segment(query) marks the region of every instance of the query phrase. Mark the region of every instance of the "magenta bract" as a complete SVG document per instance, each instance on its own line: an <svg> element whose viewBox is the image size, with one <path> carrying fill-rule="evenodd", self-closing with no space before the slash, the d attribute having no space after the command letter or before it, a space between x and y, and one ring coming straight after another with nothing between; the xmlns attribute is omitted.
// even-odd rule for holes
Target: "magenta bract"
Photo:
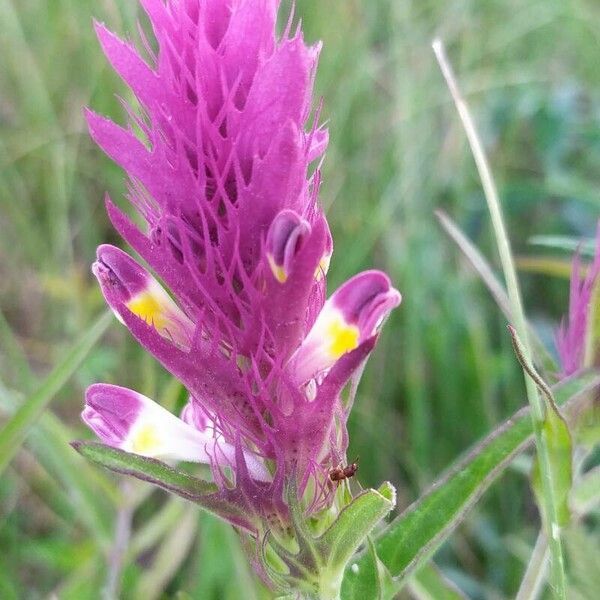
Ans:
<svg viewBox="0 0 600 600"><path fill-rule="evenodd" d="M573 261L570 285L569 310L567 318L563 322L556 336L556 343L562 369L562 376L566 377L584 367L584 359L587 333L589 324L590 306L594 289L598 282L600 274L600 224L599 222L596 243L596 250L594 259L590 265L586 275L582 277L582 266L579 253L577 253Z"/></svg>
<svg viewBox="0 0 600 600"><path fill-rule="evenodd" d="M107 58L136 96L142 108L138 115L130 108L130 125L124 128L90 111L87 115L91 136L129 175L129 199L147 224L141 230L108 199L107 209L114 226L170 291L125 253L111 246L100 246L94 269L111 310L127 325L136 339L188 388L191 400L177 424L169 419L162 431L160 415L141 395L112 387L93 387L83 417L104 441L131 451L141 448L151 457L170 430L185 436L187 451L198 445L197 459L209 463L226 499L233 498L258 519L287 518L282 486L289 477L296 476L300 492L311 489L310 511L327 506L333 490L327 472L344 460L347 443L346 422L349 408L340 401L340 392L374 346L382 320L401 300L385 275L373 270L354 277L326 302L326 273L332 251L331 233L318 199L320 177L318 168L310 176L308 167L326 151L327 133L311 115L311 93L320 46L306 46L299 30L292 34L289 25L279 40L275 34L277 1L262 0L141 0L159 45L156 56L145 43L145 56L98 24L97 33ZM148 415L148 429L134 419L141 414Z"/></svg>

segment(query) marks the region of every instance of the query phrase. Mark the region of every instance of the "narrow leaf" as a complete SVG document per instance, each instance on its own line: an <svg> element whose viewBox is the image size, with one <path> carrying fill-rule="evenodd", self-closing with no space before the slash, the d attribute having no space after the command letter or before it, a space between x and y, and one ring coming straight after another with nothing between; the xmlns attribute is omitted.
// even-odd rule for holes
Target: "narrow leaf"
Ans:
<svg viewBox="0 0 600 600"><path fill-rule="evenodd" d="M517 256L515 260L517 268L521 271L561 278L569 280L572 269L572 262L568 259L555 258L543 256Z"/></svg>
<svg viewBox="0 0 600 600"><path fill-rule="evenodd" d="M113 319L110 313L106 312L93 324L75 344L60 363L53 370L36 392L32 394L16 412L0 432L0 476L19 449L21 444L31 428L43 412L45 408L70 378L106 330Z"/></svg>
<svg viewBox="0 0 600 600"><path fill-rule="evenodd" d="M455 222L443 211L437 210L435 214L445 232L456 244L488 289L497 305L508 320L512 321L512 311L509 298L505 288L499 280L486 259L479 250L461 230ZM536 355L547 371L557 371L555 359L550 355L534 329L528 325L528 334Z"/></svg>
<svg viewBox="0 0 600 600"><path fill-rule="evenodd" d="M389 572L377 555L376 550L371 538L367 537L367 549L364 561L359 570L358 565L351 565L346 578L344 579L341 597L344 600L362 600L366 598L376 600L388 600L394 597L397 589L397 585L394 581Z"/></svg>
<svg viewBox="0 0 600 600"><path fill-rule="evenodd" d="M78 452L88 459L115 472L133 477L153 484L199 505L214 514L248 529L253 530L247 516L236 506L219 497L218 488L215 484L197 478L185 472L170 466L158 460L126 452L100 443L76 441L71 444Z"/></svg>
<svg viewBox="0 0 600 600"><path fill-rule="evenodd" d="M343 568L376 524L394 508L396 500L396 493L394 488L389 482L385 482L378 490L370 489L363 492L342 510L335 522L318 538L317 544L322 556L326 557L328 565L333 571Z"/></svg>
<svg viewBox="0 0 600 600"><path fill-rule="evenodd" d="M514 328L509 327L515 352L524 371L536 384L544 401L544 413L541 431L541 439L547 466L541 463L541 454L537 453L532 476L533 487L548 535L558 540L559 527L567 525L570 519L570 513L568 505L568 498L572 483L572 443L569 428L556 403L552 391L525 356L522 344ZM550 496L550 502L545 496Z"/></svg>
<svg viewBox="0 0 600 600"><path fill-rule="evenodd" d="M71 443L75 450L88 459L115 472L135 477L161 487L191 501L196 501L207 495L213 494L219 490L216 485L196 478L183 471L173 468L158 460L131 453L96 442L87 442L77 441Z"/></svg>
<svg viewBox="0 0 600 600"><path fill-rule="evenodd" d="M594 242L591 239L589 242L581 244L581 239L567 236L536 235L538 236L532 236L529 240L530 244L566 251L574 252L579 251L582 255L592 257L594 256L595 246Z"/></svg>
<svg viewBox="0 0 600 600"><path fill-rule="evenodd" d="M551 470L550 477L556 508L556 523L560 526L566 526L570 520L570 512L568 500L572 484L572 445L570 432L564 419L555 410L548 410L544 422L542 431L548 450ZM542 499L539 458L535 459L532 476L532 485L549 535L551 534L552 520L546 513Z"/></svg>
<svg viewBox="0 0 600 600"><path fill-rule="evenodd" d="M516 455L532 442L533 430L529 408L523 408L476 446L461 460L435 483L431 488L394 520L375 540L375 546L378 556L391 573L402 583L411 572L425 563L431 555L450 534L470 509ZM553 388L557 404L562 405L569 401L569 407L584 404L591 390L600 384L600 375L595 372L568 379ZM368 558L364 554L355 562L359 570L359 577ZM349 582L352 578L347 571L346 578Z"/></svg>

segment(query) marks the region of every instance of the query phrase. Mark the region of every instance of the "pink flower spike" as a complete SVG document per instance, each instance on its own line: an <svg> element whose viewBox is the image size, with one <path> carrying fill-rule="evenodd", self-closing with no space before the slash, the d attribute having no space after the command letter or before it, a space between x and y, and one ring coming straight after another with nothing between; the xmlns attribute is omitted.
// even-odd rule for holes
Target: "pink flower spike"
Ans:
<svg viewBox="0 0 600 600"><path fill-rule="evenodd" d="M347 448L346 407L342 407L341 392L376 344L379 326L401 297L384 274L370 270L351 279L326 301L326 277L334 244L320 198L320 160L327 147L328 131L320 124L321 106L313 111L312 92L320 45L306 45L300 28L287 27L277 36L279 0L140 0L155 36L143 53L99 24L96 32L109 62L137 99L135 105L126 107L125 123L118 124L89 110L86 116L92 139L127 173L128 200L138 215L137 221L108 199L107 210L115 229L148 267L149 272L121 249L101 245L93 269L107 302L135 339L184 385L190 398L179 420L143 396L116 386L91 386L82 417L104 442L138 453L167 459L209 461L220 501L233 504L253 522L287 531L291 520L283 489L295 477L309 513L331 508L334 495L328 473L343 457Z"/></svg>
<svg viewBox="0 0 600 600"><path fill-rule="evenodd" d="M598 222L595 256L587 271L586 275L582 279L581 272L582 268L580 255L578 251L573 259L570 286L569 310L567 319L563 321L556 335L556 344L561 364L563 377L568 377L580 369L590 365L586 364L586 360L593 360L593 357L586 357L586 345L588 336L589 320L594 290L599 283L600 271L600 222Z"/></svg>
<svg viewBox="0 0 600 600"><path fill-rule="evenodd" d="M392 287L389 279L384 273L377 271L367 271L353 277L339 288L324 305L313 326L290 362L290 370L297 381L303 383L327 370L342 356L353 350L376 334L386 315L401 302L401 294Z"/></svg>

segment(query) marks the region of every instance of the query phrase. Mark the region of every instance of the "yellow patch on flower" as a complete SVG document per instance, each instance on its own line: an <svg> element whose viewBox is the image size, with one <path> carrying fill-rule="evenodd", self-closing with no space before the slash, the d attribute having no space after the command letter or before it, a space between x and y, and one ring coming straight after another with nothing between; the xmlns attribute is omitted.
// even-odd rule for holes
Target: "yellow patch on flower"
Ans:
<svg viewBox="0 0 600 600"><path fill-rule="evenodd" d="M132 451L139 454L149 454L156 450L160 445L161 441L158 435L156 426L152 424L145 424L136 433L132 442Z"/></svg>
<svg viewBox="0 0 600 600"><path fill-rule="evenodd" d="M285 272L284 267L276 264L272 255L268 255L267 257L272 272L276 280L280 283L285 283L287 279L287 273Z"/></svg>
<svg viewBox="0 0 600 600"><path fill-rule="evenodd" d="M326 334L329 341L328 351L336 359L358 347L359 343L360 332L357 326L347 324L341 317L337 317L329 323L326 329Z"/></svg>
<svg viewBox="0 0 600 600"><path fill-rule="evenodd" d="M315 272L315 280L319 281L327 274L330 264L331 258L331 254L325 254L320 260L317 268Z"/></svg>
<svg viewBox="0 0 600 600"><path fill-rule="evenodd" d="M165 313L165 309L156 297L149 292L145 291L133 297L126 305L131 312L149 324L154 326L158 330L164 329L168 324L168 319Z"/></svg>

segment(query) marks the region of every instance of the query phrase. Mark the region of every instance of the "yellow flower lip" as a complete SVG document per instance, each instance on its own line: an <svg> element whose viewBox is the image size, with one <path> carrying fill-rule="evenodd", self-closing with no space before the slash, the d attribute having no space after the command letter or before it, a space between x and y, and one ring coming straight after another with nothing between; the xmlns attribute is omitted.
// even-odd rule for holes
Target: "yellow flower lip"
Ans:
<svg viewBox="0 0 600 600"><path fill-rule="evenodd" d="M312 327L290 361L290 366L299 382L303 383L330 369L341 357L353 351L376 335L385 317L401 300L399 292L392 287L388 277L380 271L366 271L355 276L344 284L327 300Z"/></svg>
<svg viewBox="0 0 600 600"><path fill-rule="evenodd" d="M288 275L283 265L276 264L275 260L272 254L267 254L267 259L273 275L278 282L282 284L287 281Z"/></svg>
<svg viewBox="0 0 600 600"><path fill-rule="evenodd" d="M161 440L158 434L156 426L150 423L145 424L135 433L131 442L132 451L139 454L146 455L150 454L161 446Z"/></svg>
<svg viewBox="0 0 600 600"><path fill-rule="evenodd" d="M194 329L194 324L181 310L156 280L150 278L146 287L124 304L128 310L151 326L162 336L172 341L178 345L186 348L190 346Z"/></svg>
<svg viewBox="0 0 600 600"><path fill-rule="evenodd" d="M333 358L337 359L358 347L360 336L360 330L354 325L346 323L340 313L334 315L325 328L328 347L329 352Z"/></svg>
<svg viewBox="0 0 600 600"><path fill-rule="evenodd" d="M100 283L107 302L119 320L123 323L123 311L127 310L150 325L163 337L183 348L190 348L195 327L193 323L156 280L141 266L126 253L114 246L104 245L97 250L97 260L92 269Z"/></svg>

